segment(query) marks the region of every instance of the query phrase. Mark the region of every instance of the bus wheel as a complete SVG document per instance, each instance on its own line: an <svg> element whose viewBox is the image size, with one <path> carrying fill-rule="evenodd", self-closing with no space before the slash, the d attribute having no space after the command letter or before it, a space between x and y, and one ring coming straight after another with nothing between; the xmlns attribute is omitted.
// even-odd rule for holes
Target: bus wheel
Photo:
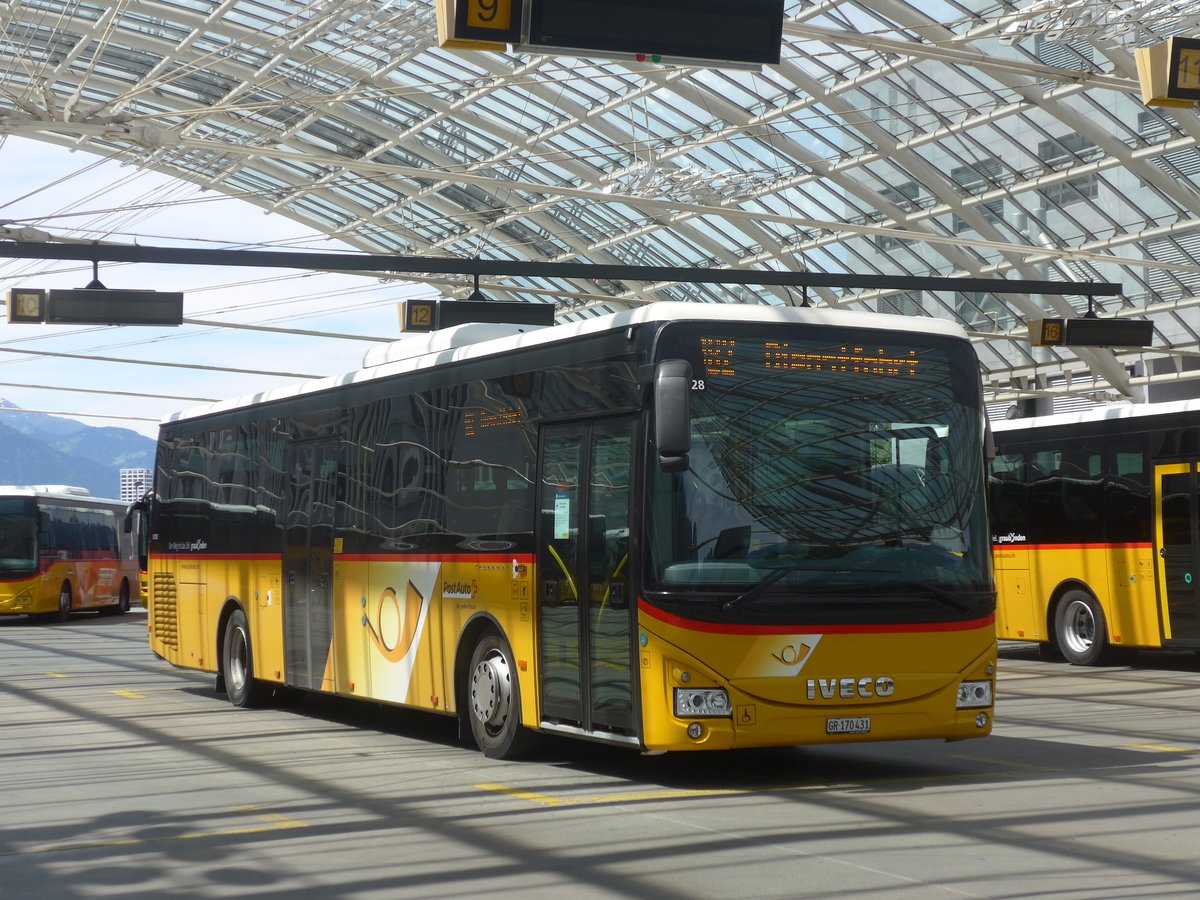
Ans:
<svg viewBox="0 0 1200 900"><path fill-rule="evenodd" d="M1101 664L1113 657L1113 650L1108 643L1107 629L1104 614L1097 600L1087 592L1080 590L1071 590L1064 595L1057 608L1055 619L1056 643L1066 661L1074 665L1089 666Z"/></svg>
<svg viewBox="0 0 1200 900"><path fill-rule="evenodd" d="M468 717L473 738L485 756L497 759L512 759L528 751L534 741L534 736L520 725L520 698L516 671L511 650L505 640L496 631L488 631L481 636L473 651L469 666L464 715Z"/></svg>
<svg viewBox="0 0 1200 900"><path fill-rule="evenodd" d="M245 613L237 608L230 616L226 624L221 659L221 678L225 686L228 698L233 705L240 707L262 706L269 701L273 691L270 686L254 678L251 638Z"/></svg>
<svg viewBox="0 0 1200 900"><path fill-rule="evenodd" d="M54 620L59 623L64 623L69 621L72 604L72 592L69 582L64 582L61 587L58 604L58 608L54 616Z"/></svg>

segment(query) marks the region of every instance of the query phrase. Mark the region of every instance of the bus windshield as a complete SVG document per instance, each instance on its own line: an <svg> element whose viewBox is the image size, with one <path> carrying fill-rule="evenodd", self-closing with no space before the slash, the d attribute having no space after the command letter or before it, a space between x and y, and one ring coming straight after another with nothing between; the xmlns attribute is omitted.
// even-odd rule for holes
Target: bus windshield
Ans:
<svg viewBox="0 0 1200 900"><path fill-rule="evenodd" d="M989 546L982 487L981 423L975 360L966 344L934 337L845 330L709 337L693 328L690 335L680 326L660 349L660 358L687 358L694 372L690 401L692 443L687 471L672 473L651 467L649 589L679 595L720 593L750 607L854 596L915 595L952 605L962 593L990 596Z"/></svg>
<svg viewBox="0 0 1200 900"><path fill-rule="evenodd" d="M27 577L37 570L37 526L36 507L30 498L0 498L0 578L16 578Z"/></svg>

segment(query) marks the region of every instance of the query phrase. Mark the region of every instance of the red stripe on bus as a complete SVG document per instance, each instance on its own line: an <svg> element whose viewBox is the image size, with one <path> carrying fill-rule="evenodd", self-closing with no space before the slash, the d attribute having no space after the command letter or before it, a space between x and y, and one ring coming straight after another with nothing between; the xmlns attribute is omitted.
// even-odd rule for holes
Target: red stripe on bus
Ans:
<svg viewBox="0 0 1200 900"><path fill-rule="evenodd" d="M1032 551L1049 550L1110 550L1131 549L1150 550L1153 546L1150 542L1110 543L1096 542L1094 543L1045 543L1035 544L993 543L993 550L1001 550L1016 549Z"/></svg>
<svg viewBox="0 0 1200 900"><path fill-rule="evenodd" d="M781 634L793 634L810 631L825 634L870 634L943 632L966 631L994 627L995 615L966 621L922 623L850 625L742 625L705 622L683 618L663 611L650 605L644 600L639 600L639 610L664 623L693 631L718 634L758 635Z"/></svg>
<svg viewBox="0 0 1200 900"><path fill-rule="evenodd" d="M91 568L107 566L120 568L126 561L116 557L93 558L45 559L39 560L37 569L33 574L17 577L8 577L0 578L0 583L9 584L32 583L48 575L56 567L68 567L74 569L83 566Z"/></svg>
<svg viewBox="0 0 1200 900"><path fill-rule="evenodd" d="M507 563L515 559L520 563L531 564L535 557L531 554L492 553L454 554L397 554L335 554L333 558L337 561L358 562L394 561L429 562L467 562L484 560L494 563L501 560ZM282 562L284 558L281 554L222 554L177 553L173 554L155 554L153 559L176 561L235 562L273 560Z"/></svg>
<svg viewBox="0 0 1200 900"><path fill-rule="evenodd" d="M441 554L337 554L334 559L340 561L365 562L390 561L450 563L480 561L488 561L494 564L498 561L509 562L513 560L528 565L534 561L534 554L516 554L504 552L487 553Z"/></svg>

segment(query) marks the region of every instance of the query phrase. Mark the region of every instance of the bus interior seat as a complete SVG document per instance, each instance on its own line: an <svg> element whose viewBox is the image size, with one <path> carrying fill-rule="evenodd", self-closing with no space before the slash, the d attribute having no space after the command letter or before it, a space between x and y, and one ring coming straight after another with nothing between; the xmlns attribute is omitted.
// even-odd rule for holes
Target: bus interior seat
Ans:
<svg viewBox="0 0 1200 900"><path fill-rule="evenodd" d="M751 538L751 526L739 526L723 529L719 534L711 558L715 560L740 559L746 558L750 550Z"/></svg>

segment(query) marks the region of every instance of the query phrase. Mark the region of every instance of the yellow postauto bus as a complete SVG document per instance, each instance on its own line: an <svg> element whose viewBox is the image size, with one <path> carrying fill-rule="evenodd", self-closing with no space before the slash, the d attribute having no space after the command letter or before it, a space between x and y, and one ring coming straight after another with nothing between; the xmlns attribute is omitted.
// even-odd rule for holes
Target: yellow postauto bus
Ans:
<svg viewBox="0 0 1200 900"><path fill-rule="evenodd" d="M632 311L551 327L469 324L379 347L357 372L177 414L161 424L150 516L149 638L153 651L174 665L217 673L217 686L239 707L267 703L279 692L322 692L446 713L491 757L518 756L538 733L570 735L650 752L895 739L980 737L990 732L996 647L983 451L984 422L974 353L961 330L945 322L812 309L655 303Z"/></svg>
<svg viewBox="0 0 1200 900"><path fill-rule="evenodd" d="M0 486L0 615L44 615L65 623L75 611L94 611L104 614L121 614L128 611L139 590L135 542L131 529L126 528L126 503L94 497L84 488L61 485L34 486Z"/></svg>
<svg viewBox="0 0 1200 900"><path fill-rule="evenodd" d="M998 634L1001 639L1036 642L1045 656L1084 666L1118 661L1130 650L1155 648L1200 650L1200 474L1200 400L1165 403L1119 406L993 424L996 452L990 473L995 565L998 591Z"/></svg>

